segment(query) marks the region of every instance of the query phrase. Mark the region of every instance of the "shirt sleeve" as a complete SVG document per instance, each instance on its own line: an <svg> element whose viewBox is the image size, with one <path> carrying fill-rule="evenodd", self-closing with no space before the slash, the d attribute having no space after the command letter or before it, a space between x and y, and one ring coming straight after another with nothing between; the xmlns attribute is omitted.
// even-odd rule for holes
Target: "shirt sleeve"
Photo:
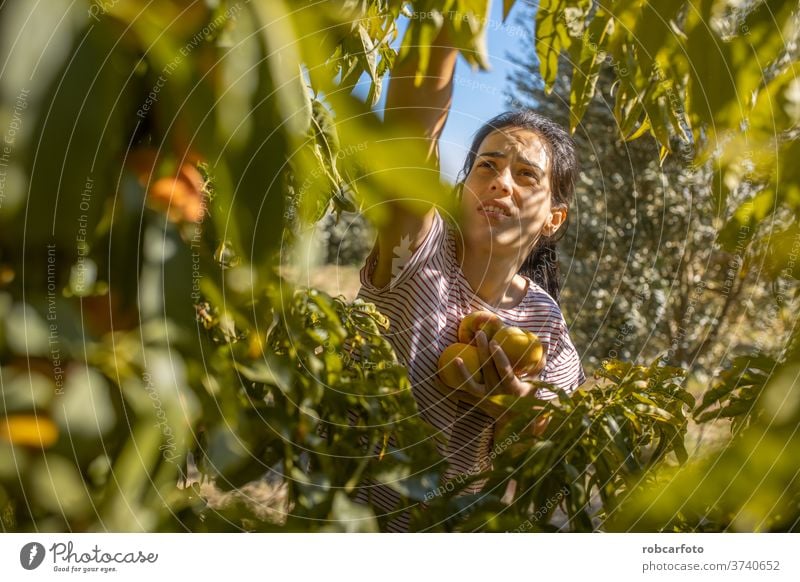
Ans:
<svg viewBox="0 0 800 582"><path fill-rule="evenodd" d="M559 327L558 336L553 338L553 348L547 352L547 362L544 370L540 377L541 380L555 385L570 393L574 392L586 379L579 355L571 339L563 317ZM540 389L538 398L547 399L557 398L557 394L550 390Z"/></svg>
<svg viewBox="0 0 800 582"><path fill-rule="evenodd" d="M434 256L443 249L445 233L444 222L438 211L434 210L432 225L421 245L410 254L406 256L402 243L395 249L392 270L392 276L388 284L380 288L373 285L372 280L372 275L377 264L378 254L378 244L377 241L360 272L360 282L363 290L372 295L381 295L403 286L414 277L414 275L431 262Z"/></svg>

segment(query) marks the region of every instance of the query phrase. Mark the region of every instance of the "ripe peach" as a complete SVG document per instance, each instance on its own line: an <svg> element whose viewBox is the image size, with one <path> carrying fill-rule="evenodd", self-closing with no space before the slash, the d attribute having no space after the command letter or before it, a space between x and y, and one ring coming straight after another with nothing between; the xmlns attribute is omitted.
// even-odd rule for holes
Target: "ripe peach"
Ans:
<svg viewBox="0 0 800 582"><path fill-rule="evenodd" d="M503 321L495 314L488 311L474 311L463 318L459 326L458 333L458 342L466 344L474 343L475 334L480 330L483 330L489 341L503 326Z"/></svg>
<svg viewBox="0 0 800 582"><path fill-rule="evenodd" d="M182 167L177 178L161 178L152 183L148 193L148 203L156 210L168 213L169 219L174 222L198 222L202 220L204 213L204 204L202 191L198 189L198 181L194 173L186 167Z"/></svg>
<svg viewBox="0 0 800 582"><path fill-rule="evenodd" d="M456 343L449 346L443 350L439 358L438 365L438 371L439 377L444 384L452 388L458 388L463 387L464 381L460 372L454 361L457 358L461 358L470 374L473 379L480 383L484 382L478 352L476 347L462 343Z"/></svg>
<svg viewBox="0 0 800 582"><path fill-rule="evenodd" d="M498 343L509 359L516 375L520 376L538 373L543 363L544 348L536 333L523 330L517 327L504 327L495 334L493 339Z"/></svg>

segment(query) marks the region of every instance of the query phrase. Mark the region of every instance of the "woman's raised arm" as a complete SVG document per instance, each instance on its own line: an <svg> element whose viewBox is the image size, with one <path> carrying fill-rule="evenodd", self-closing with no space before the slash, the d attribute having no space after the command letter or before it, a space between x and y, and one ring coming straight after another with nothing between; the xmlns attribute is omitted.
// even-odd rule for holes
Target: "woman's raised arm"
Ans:
<svg viewBox="0 0 800 582"><path fill-rule="evenodd" d="M409 146L420 146L410 141L422 142L427 152L427 160L438 171L438 141L444 127L451 106L453 78L458 52L452 45L448 31L449 25L446 21L431 47L428 68L420 85L415 86L414 80L418 67L418 51L410 51L404 59L396 62L390 75L384 118L387 125L393 129L393 135L400 139L409 140ZM408 237L410 252L415 251L421 245L429 231L433 221L433 209L430 205L410 204L401 200L389 200L391 221L379 226L376 244L377 264L373 272L372 283L377 287L382 288L390 282L394 249L398 247L402 238Z"/></svg>
<svg viewBox="0 0 800 582"><path fill-rule="evenodd" d="M391 73L388 89L384 116L386 123L398 128L403 127L405 137L427 140L428 156L438 166L438 141L447 119L452 101L452 87L458 50L453 48L449 33L449 23L445 22L430 49L428 69L420 85L416 86L414 81L418 67L418 51L412 51L401 61L396 62Z"/></svg>

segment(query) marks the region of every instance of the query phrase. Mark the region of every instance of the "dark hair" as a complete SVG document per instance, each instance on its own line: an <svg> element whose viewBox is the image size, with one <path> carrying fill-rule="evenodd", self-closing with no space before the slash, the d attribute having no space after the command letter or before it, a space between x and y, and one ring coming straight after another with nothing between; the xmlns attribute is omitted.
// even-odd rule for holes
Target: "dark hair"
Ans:
<svg viewBox="0 0 800 582"><path fill-rule="evenodd" d="M482 126L474 136L470 149L458 177L457 194L461 195L464 183L474 164L481 144L488 135L495 131L510 127L522 128L532 131L543 139L551 159L550 180L552 201L553 205L569 207L574 195L577 167L577 160L574 141L566 130L556 123L528 109L522 109L503 113L491 119ZM521 267L519 273L528 277L544 289L558 302L560 294L559 265L556 244L565 234L569 218L569 212L566 221L552 237L542 236Z"/></svg>

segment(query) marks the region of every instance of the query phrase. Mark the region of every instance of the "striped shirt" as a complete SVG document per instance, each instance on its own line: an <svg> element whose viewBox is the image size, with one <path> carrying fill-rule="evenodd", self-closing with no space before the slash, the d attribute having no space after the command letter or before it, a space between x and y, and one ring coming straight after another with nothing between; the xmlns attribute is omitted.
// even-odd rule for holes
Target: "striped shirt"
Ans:
<svg viewBox="0 0 800 582"><path fill-rule="evenodd" d="M390 320L390 330L384 334L407 369L412 391L422 418L435 427L440 438L439 452L450 465L444 477L445 481L459 474L471 475L491 469L491 453L494 435L494 419L468 402L447 398L453 390L442 385L437 375L439 354L448 346L457 342L458 323L469 313L478 310L494 311L503 322L536 333L545 347L547 360L540 379L570 391L576 389L585 379L578 354L571 340L562 314L556 302L538 285L526 277L528 288L524 299L512 309L494 308L482 300L471 288L461 270L456 257L456 232L435 210L433 224L423 242L393 276L389 285L379 289L372 284L372 274L377 261L377 248L372 251L360 273L361 287L357 297L372 303ZM385 511L391 510L398 497L385 487L383 492L372 490L374 506ZM556 395L544 389L537 394L541 398L552 398ZM407 520L401 520L392 530L406 530ZM478 492L481 484L475 484L473 489L466 492Z"/></svg>

